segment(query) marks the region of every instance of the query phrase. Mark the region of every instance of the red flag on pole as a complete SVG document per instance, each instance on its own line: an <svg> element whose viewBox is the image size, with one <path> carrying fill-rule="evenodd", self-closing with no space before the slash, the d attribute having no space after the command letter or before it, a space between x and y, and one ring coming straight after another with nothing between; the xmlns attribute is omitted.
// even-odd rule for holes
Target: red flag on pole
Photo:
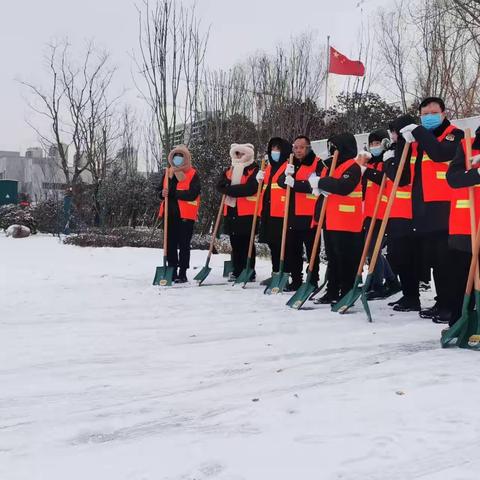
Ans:
<svg viewBox="0 0 480 480"><path fill-rule="evenodd" d="M328 72L341 75L364 76L365 72L365 67L361 61L356 61L348 59L345 55L342 54L332 47L330 47L329 64Z"/></svg>

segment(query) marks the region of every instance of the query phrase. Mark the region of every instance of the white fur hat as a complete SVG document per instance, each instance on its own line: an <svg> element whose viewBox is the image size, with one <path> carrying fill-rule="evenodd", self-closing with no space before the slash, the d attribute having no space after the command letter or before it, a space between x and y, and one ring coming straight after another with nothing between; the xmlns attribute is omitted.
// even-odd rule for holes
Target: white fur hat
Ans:
<svg viewBox="0 0 480 480"><path fill-rule="evenodd" d="M247 158L250 159L254 158L254 147L253 145L249 143L243 144L238 144L234 143L233 145L232 143L230 150L230 155L233 159L235 152L240 152L244 153Z"/></svg>

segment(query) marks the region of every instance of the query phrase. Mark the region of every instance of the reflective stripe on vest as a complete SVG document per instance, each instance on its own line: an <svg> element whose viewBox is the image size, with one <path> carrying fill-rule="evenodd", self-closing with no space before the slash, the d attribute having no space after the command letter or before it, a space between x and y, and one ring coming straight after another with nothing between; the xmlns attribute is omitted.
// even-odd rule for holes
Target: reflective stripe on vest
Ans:
<svg viewBox="0 0 480 480"><path fill-rule="evenodd" d="M362 197L362 184L360 179L353 192L347 195L330 194L327 198L326 221L326 230L337 231L360 232L363 224ZM331 178L340 179L345 172L356 162L353 158L344 162L335 169ZM326 169L322 173L322 177L326 176Z"/></svg>
<svg viewBox="0 0 480 480"><path fill-rule="evenodd" d="M177 200L180 215L180 219L198 221L198 214L200 203L200 195L194 201ZM186 172L184 172L185 177L182 181L178 181L176 188L177 191L188 191L190 188L191 182L196 173L196 169L191 168ZM159 218L163 217L164 209L164 203L162 202L159 213Z"/></svg>
<svg viewBox="0 0 480 480"><path fill-rule="evenodd" d="M456 189L452 189L451 205L449 223L449 235L471 235L470 201L469 196L469 188L460 188ZM475 214L477 225L480 217L480 185L474 185L474 200ZM464 138L461 143L465 157L466 155L466 141ZM480 154L480 150L472 150L472 156ZM477 166L472 167L477 169ZM474 140L472 139L472 145Z"/></svg>
<svg viewBox="0 0 480 480"><path fill-rule="evenodd" d="M424 152L421 165L422 173L422 184L423 198L425 202L429 202L450 201L452 194L452 190L449 186L446 180L446 174L449 162L435 162ZM411 171L412 185L415 174L415 165L418 154L418 142L413 142L412 147ZM437 139L440 143L443 141L458 128L451 124L445 130Z"/></svg>
<svg viewBox="0 0 480 480"><path fill-rule="evenodd" d="M277 170L273 176L271 185L270 186L270 210L269 215L272 217L283 218L284 214L286 195L286 190L282 188L278 185L278 179L284 172L288 162L284 162ZM268 165L265 174L263 192L268 188L268 184L270 180L271 170L272 170L271 165ZM263 193L262 195L262 211L263 209Z"/></svg>
<svg viewBox="0 0 480 480"><path fill-rule="evenodd" d="M297 192L295 192L295 215L300 216L306 216L313 217L317 197L315 195ZM301 164L295 175L295 181L307 181L311 174L315 173L316 171L319 160L320 159L316 157L311 165L307 165Z"/></svg>
<svg viewBox="0 0 480 480"><path fill-rule="evenodd" d="M256 196L251 196L247 197L236 197L236 204L237 212L238 216L253 216L255 213L255 208ZM244 173L242 176L240 184L245 185L256 170L252 168L248 170L246 174ZM231 180L232 174L230 168L225 174L227 179ZM228 212L228 207L225 203L223 213L226 217Z"/></svg>
<svg viewBox="0 0 480 480"><path fill-rule="evenodd" d="M366 185L364 203L364 218L372 218L380 189L380 185L379 185L372 181L368 180ZM382 195L382 200L379 206L377 213L377 219L383 219L386 206L383 202L384 195ZM367 168L373 169L379 171L379 172L383 171L383 162L379 162L374 165L367 165Z"/></svg>

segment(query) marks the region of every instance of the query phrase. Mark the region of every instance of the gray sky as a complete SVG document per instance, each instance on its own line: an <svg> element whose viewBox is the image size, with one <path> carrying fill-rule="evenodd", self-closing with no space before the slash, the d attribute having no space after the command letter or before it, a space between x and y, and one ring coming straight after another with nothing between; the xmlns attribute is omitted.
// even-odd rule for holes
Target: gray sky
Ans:
<svg viewBox="0 0 480 480"><path fill-rule="evenodd" d="M118 66L117 88L130 90L128 96L135 97L131 75L132 65L130 54L137 46L137 17L134 0L2 0L2 27L0 31L0 56L2 71L0 78L1 105L0 128L0 150L21 150L38 144L36 135L24 121L31 115L23 97L25 93L16 80L21 78L41 85L45 80L42 71L44 63L45 44L53 39L68 37L72 44L79 47L87 40L94 38L97 45L110 51L114 64ZM347 55L355 51L355 45L362 16L361 9L356 7L358 0L197 0L197 10L205 26L211 27L207 61L211 68L227 68L258 50L273 51L276 44L306 30L315 30L322 38L331 35L331 44ZM363 0L363 16L364 20L379 7L388 3L384 0Z"/></svg>

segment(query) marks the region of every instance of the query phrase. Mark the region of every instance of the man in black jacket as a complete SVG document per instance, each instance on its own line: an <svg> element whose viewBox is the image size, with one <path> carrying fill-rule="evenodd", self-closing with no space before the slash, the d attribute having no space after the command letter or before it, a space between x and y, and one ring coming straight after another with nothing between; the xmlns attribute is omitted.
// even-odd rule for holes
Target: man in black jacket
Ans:
<svg viewBox="0 0 480 480"><path fill-rule="evenodd" d="M311 147L311 143L308 137L301 135L296 138L293 145L294 163L286 166L285 173L279 177L278 184L281 188L286 189L288 184L291 188L287 241L286 264L286 270L291 273L292 281L286 290L295 291L301 286L303 279L303 251L304 245L308 258L311 255L315 234L311 224L315 206L316 198L312 191L308 179L312 173L316 172L319 167L319 161ZM312 279L313 283L318 283L319 253L317 253Z"/></svg>
<svg viewBox="0 0 480 480"><path fill-rule="evenodd" d="M463 137L463 131L452 125L446 117L445 105L442 99L437 97L429 97L422 101L419 107L422 126L417 125L409 115L398 118L397 123L401 135L398 139L396 157L400 157L405 140L412 143L403 176L412 187L413 226L419 241L417 247L429 252L429 263L433 268L433 274L437 295L437 302L433 307L420 311L420 316L431 319L437 323L448 323L452 315L448 307L450 260L448 241L448 230L450 207L451 190L446 181L447 162L452 160Z"/></svg>

